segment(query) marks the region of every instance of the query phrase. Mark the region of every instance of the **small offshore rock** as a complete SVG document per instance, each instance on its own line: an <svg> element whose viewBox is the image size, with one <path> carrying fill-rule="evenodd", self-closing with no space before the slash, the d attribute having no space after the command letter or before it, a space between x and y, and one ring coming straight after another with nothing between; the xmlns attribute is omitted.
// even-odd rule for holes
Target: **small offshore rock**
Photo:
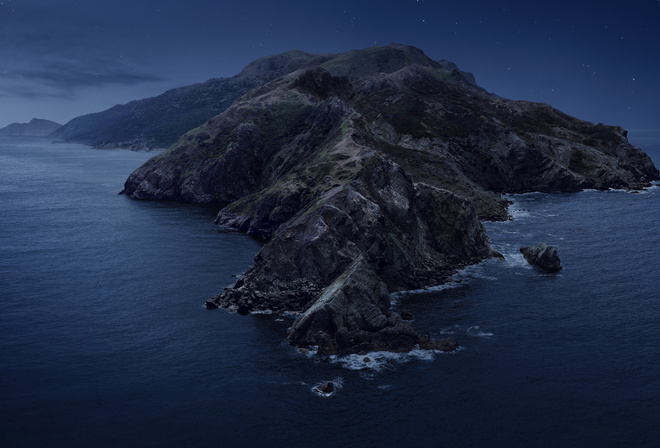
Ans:
<svg viewBox="0 0 660 448"><path fill-rule="evenodd" d="M535 266L545 271L554 273L559 271L562 269L556 249L552 246L542 243L532 246L521 247L520 250L526 260L530 265Z"/></svg>
<svg viewBox="0 0 660 448"><path fill-rule="evenodd" d="M320 384L314 388L315 391L322 394L331 394L334 390L334 384L332 381L328 381L328 382Z"/></svg>
<svg viewBox="0 0 660 448"><path fill-rule="evenodd" d="M413 314L407 311L401 311L400 315L403 320L405 320L409 321L414 319L414 318Z"/></svg>
<svg viewBox="0 0 660 448"><path fill-rule="evenodd" d="M505 260L505 258L503 254L496 250L492 249L490 254L491 258L494 258L500 260Z"/></svg>
<svg viewBox="0 0 660 448"><path fill-rule="evenodd" d="M363 360L363 362L367 363L372 361L371 360L369 357L364 357Z"/></svg>
<svg viewBox="0 0 660 448"><path fill-rule="evenodd" d="M217 309L218 308L217 304L214 303L212 299L210 299L205 302L205 306L207 310Z"/></svg>

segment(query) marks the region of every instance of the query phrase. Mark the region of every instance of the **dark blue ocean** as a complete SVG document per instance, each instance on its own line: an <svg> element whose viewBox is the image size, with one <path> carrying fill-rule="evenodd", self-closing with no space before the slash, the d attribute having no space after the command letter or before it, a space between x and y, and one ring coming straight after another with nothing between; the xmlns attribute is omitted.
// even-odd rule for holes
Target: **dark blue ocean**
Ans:
<svg viewBox="0 0 660 448"><path fill-rule="evenodd" d="M133 200L117 195L129 173L154 154L114 150L105 151L41 140L0 138L0 447L305 447L658 447L660 440L660 187L636 195L618 191L552 195L530 194L512 197L514 221L486 224L494 247L506 255L506 261L488 261L460 272L451 285L434 291L396 296L395 306L415 314L414 327L437 338L449 333L461 343L460 351L450 354L420 352L404 356L370 354L370 363L357 356L324 361L297 352L283 341L292 318L269 315L238 316L222 310L206 311L204 301L235 281L249 264L261 245L248 237L213 226L215 207ZM517 248L542 241L556 246L564 268L558 275L545 275L527 266ZM630 131L630 140L650 153L660 167L660 131ZM331 397L314 394L313 385L330 379L340 387Z"/></svg>

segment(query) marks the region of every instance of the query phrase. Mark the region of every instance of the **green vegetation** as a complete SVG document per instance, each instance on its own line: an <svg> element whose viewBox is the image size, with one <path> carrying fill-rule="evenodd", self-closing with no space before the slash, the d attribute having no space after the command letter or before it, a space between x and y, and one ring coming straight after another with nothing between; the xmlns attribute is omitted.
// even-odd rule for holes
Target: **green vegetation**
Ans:
<svg viewBox="0 0 660 448"><path fill-rule="evenodd" d="M615 141L619 138L616 132L616 127L612 126L608 126L601 123L595 125L588 124L577 127L576 131L582 134L586 137L583 143L589 146L596 146L602 142Z"/></svg>
<svg viewBox="0 0 660 448"><path fill-rule="evenodd" d="M293 101L275 102L274 103L256 113L252 120L260 131L261 135L260 139L263 145L267 147L274 146L280 146L284 143L290 141L305 130L310 125L309 120L309 116L313 110L313 106L301 102Z"/></svg>
<svg viewBox="0 0 660 448"><path fill-rule="evenodd" d="M588 155L583 151L579 149L573 147L571 151L569 166L568 168L573 171L579 173L585 173L597 167L596 165L589 163L590 159Z"/></svg>

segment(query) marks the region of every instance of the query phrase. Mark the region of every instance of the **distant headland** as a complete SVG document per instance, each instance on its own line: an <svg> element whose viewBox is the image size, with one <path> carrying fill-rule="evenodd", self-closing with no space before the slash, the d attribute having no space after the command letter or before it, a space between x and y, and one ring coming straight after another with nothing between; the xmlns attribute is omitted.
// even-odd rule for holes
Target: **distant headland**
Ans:
<svg viewBox="0 0 660 448"><path fill-rule="evenodd" d="M52 121L43 119L34 118L28 123L13 123L3 128L0 128L0 136L23 137L47 137L58 129L62 127L62 125Z"/></svg>

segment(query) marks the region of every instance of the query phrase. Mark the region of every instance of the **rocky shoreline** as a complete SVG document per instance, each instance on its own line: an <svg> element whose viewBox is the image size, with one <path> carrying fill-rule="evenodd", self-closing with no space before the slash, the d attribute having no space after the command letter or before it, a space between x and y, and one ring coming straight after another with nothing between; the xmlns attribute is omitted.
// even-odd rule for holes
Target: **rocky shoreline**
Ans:
<svg viewBox="0 0 660 448"><path fill-rule="evenodd" d="M417 48L395 44L348 53L320 61L319 65L292 72L248 93L217 117L182 136L176 144L135 171L126 182L123 192L134 199L160 199L220 204L221 209L215 221L266 241L251 267L233 287L206 302L208 308L223 307L245 314L253 312L298 313L286 339L295 346L317 345L321 354L359 353L373 350L408 351L415 347L449 350L458 346L454 341L433 341L416 333L409 322L389 308L389 293L441 285L458 269L491 257L501 257L491 246L481 220L508 220L507 203L502 193L559 192L615 188L640 189L660 178L648 155L628 143L624 129L581 121L542 104L507 100L487 93L454 66L430 60Z"/></svg>

